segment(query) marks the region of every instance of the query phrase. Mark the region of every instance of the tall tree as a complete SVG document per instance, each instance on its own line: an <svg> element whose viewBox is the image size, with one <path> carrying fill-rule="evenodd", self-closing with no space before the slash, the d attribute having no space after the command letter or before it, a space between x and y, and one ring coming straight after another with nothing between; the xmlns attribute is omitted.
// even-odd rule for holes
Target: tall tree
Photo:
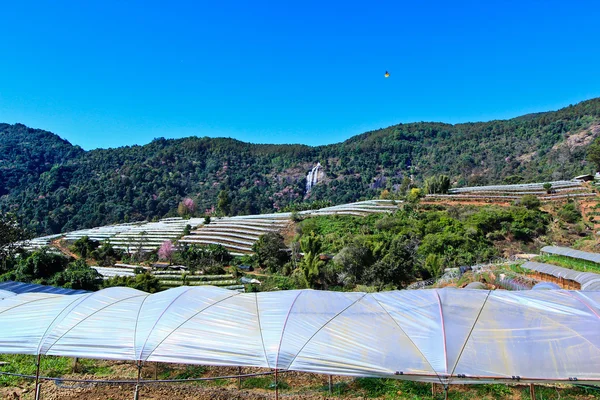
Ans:
<svg viewBox="0 0 600 400"><path fill-rule="evenodd" d="M6 214L0 214L0 273L6 270L9 261L22 245L17 242L25 240L29 237L24 230L19 225L14 215Z"/></svg>
<svg viewBox="0 0 600 400"><path fill-rule="evenodd" d="M217 204L217 208L218 212L222 215L228 215L230 210L230 200L228 191L224 190L221 190L218 195Z"/></svg>
<svg viewBox="0 0 600 400"><path fill-rule="evenodd" d="M288 260L289 262L290 256L288 250L284 243L284 239L281 234L274 232L269 232L260 236L257 242L254 243L253 250L255 253L259 264L268 268L272 272L279 271Z"/></svg>
<svg viewBox="0 0 600 400"><path fill-rule="evenodd" d="M600 138L596 138L590 146L588 147L587 152L587 160L592 163L594 164L595 168L596 171L600 171Z"/></svg>

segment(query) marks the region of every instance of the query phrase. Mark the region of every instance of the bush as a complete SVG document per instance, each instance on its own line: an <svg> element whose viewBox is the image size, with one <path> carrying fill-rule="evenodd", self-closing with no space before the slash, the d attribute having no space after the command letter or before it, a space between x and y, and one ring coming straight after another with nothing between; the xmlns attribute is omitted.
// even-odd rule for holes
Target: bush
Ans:
<svg viewBox="0 0 600 400"><path fill-rule="evenodd" d="M425 260L425 269L430 273L432 277L438 277L442 275L444 271L443 261L442 257L436 254L428 254Z"/></svg>
<svg viewBox="0 0 600 400"><path fill-rule="evenodd" d="M512 175L504 178L503 181L506 184L516 184L521 183L524 179L522 176L518 175Z"/></svg>
<svg viewBox="0 0 600 400"><path fill-rule="evenodd" d="M92 252L99 247L100 243L98 241L92 240L87 236L84 236L79 239L75 241L72 247L73 252L82 257L82 258L86 258L90 257Z"/></svg>
<svg viewBox="0 0 600 400"><path fill-rule="evenodd" d="M51 282L54 285L72 289L93 291L98 289L102 280L100 274L94 269L89 267L84 260L81 259L69 264L67 269L54 275Z"/></svg>
<svg viewBox="0 0 600 400"><path fill-rule="evenodd" d="M303 217L298 213L299 212L294 210L291 214L291 219L292 221L298 223L296 222L301 222L303 219Z"/></svg>
<svg viewBox="0 0 600 400"><path fill-rule="evenodd" d="M535 210L539 208L541 204L541 203L537 196L533 195L524 195L520 200L520 205L530 210Z"/></svg>
<svg viewBox="0 0 600 400"><path fill-rule="evenodd" d="M155 276L149 273L142 273L144 274L139 274L134 277L127 277L119 276L109 279L103 281L103 287L105 288L119 286L124 286L132 288L150 293L154 293L160 290L160 284L159 279Z"/></svg>
<svg viewBox="0 0 600 400"><path fill-rule="evenodd" d="M498 241L503 240L505 239L504 235L500 232L489 232L486 236L487 239L493 241Z"/></svg>
<svg viewBox="0 0 600 400"><path fill-rule="evenodd" d="M34 252L26 258L20 260L17 267L13 272L14 276L12 279L23 282L29 282L36 281L36 283L47 284L49 283L51 278L57 273L64 271L69 261L66 257L48 251L47 247Z"/></svg>
<svg viewBox="0 0 600 400"><path fill-rule="evenodd" d="M414 189L410 189L410 191L407 195L406 197L406 201L411 204L417 204L420 200L425 195L422 190L417 188L412 188Z"/></svg>
<svg viewBox="0 0 600 400"><path fill-rule="evenodd" d="M274 232L269 232L260 236L257 242L254 243L253 250L256 254L259 265L267 267L272 272L278 271L291 258L284 243L284 239L281 234Z"/></svg>
<svg viewBox="0 0 600 400"><path fill-rule="evenodd" d="M570 201L563 205L563 207L559 210L557 214L560 220L567 223L574 223L578 222L582 219L582 215L577 206L574 202Z"/></svg>

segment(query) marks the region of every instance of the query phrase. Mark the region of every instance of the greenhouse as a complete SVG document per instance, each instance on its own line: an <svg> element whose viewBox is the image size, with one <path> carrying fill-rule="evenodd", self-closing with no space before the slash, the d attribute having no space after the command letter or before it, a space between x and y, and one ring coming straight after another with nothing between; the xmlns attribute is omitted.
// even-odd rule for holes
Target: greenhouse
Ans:
<svg viewBox="0 0 600 400"><path fill-rule="evenodd" d="M551 264L540 263L536 262L526 262L520 267L547 275L561 279L575 282L579 284L581 290L590 291L600 290L600 274L589 272L576 271L576 270L565 268Z"/></svg>
<svg viewBox="0 0 600 400"><path fill-rule="evenodd" d="M3 290L0 289L0 300L1 300L5 298L15 296L15 293L9 291Z"/></svg>
<svg viewBox="0 0 600 400"><path fill-rule="evenodd" d="M300 290L245 294L212 287L178 287L154 295L127 288L111 288L88 294L68 295L29 293L7 297L0 301L0 353L65 356L69 357L224 366L248 366L336 375L386 377L446 384L504 382L566 382L574 380L592 383L600 382L600 292L574 292L561 290L512 292L504 291L438 289L373 293L352 293Z"/></svg>
<svg viewBox="0 0 600 400"><path fill-rule="evenodd" d="M543 253L559 256L567 257L589 261L591 262L600 264L600 254L596 253L587 252L573 249L565 247L553 246L546 246L539 250Z"/></svg>

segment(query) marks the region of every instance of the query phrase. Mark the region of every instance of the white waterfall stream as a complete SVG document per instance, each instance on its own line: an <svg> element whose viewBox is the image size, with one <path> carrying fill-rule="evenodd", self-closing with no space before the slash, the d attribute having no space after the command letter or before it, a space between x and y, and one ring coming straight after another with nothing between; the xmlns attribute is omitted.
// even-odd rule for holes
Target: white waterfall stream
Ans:
<svg viewBox="0 0 600 400"><path fill-rule="evenodd" d="M317 163L311 170L307 175L306 189L306 193L308 193L311 189L318 181L318 173L321 168L321 164Z"/></svg>

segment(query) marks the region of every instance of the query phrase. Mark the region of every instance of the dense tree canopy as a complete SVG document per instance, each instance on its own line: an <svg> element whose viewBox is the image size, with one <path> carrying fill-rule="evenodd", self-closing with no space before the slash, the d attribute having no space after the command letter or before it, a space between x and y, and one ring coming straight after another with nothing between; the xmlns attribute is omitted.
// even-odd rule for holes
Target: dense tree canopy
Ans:
<svg viewBox="0 0 600 400"><path fill-rule="evenodd" d="M19 248L19 241L29 238L24 230L19 226L14 215L0 214L0 274L4 272L8 269L8 264Z"/></svg>
<svg viewBox="0 0 600 400"><path fill-rule="evenodd" d="M504 240L517 241L524 245L547 233L551 217L536 207L528 208L521 205L506 208L490 206L481 208L463 207L457 208L423 209L418 212L411 205L405 205L403 209L391 215L373 215L366 217L340 216L322 216L309 218L300 222L299 241L304 256L298 267L301 273L300 286L319 288L337 286L347 288L364 285L380 290L386 288L402 288L418 279L441 275L445 269L489 261L500 255L494 242ZM336 254L331 261L326 254Z"/></svg>
<svg viewBox="0 0 600 400"><path fill-rule="evenodd" d="M254 243L253 248L259 265L267 268L272 272L278 272L290 258L287 248L285 245L283 236L276 232L269 232L260 236L257 242Z"/></svg>
<svg viewBox="0 0 600 400"><path fill-rule="evenodd" d="M156 139L147 145L85 151L48 132L17 125L0 124L0 212L14 212L25 229L35 232L54 233L121 222L177 215L178 207L182 215L202 215L217 211L222 214L252 214L277 210L299 210L307 208L301 204L318 201L336 204L377 197L384 189L388 195L409 189L413 181L421 185L426 177L446 175L449 179L426 185L433 191L444 190L448 183L463 185L499 183L507 181L548 181L593 172L596 168L595 144L588 150L585 144L596 135L600 119L600 99L593 99L558 111L524 116L508 120L461 124L425 123L401 124L356 136L342 143L316 147L297 145L253 145L230 139L199 137L173 140ZM321 162L325 178L306 193L306 174L316 162ZM567 144L567 138L578 133L585 140Z"/></svg>

